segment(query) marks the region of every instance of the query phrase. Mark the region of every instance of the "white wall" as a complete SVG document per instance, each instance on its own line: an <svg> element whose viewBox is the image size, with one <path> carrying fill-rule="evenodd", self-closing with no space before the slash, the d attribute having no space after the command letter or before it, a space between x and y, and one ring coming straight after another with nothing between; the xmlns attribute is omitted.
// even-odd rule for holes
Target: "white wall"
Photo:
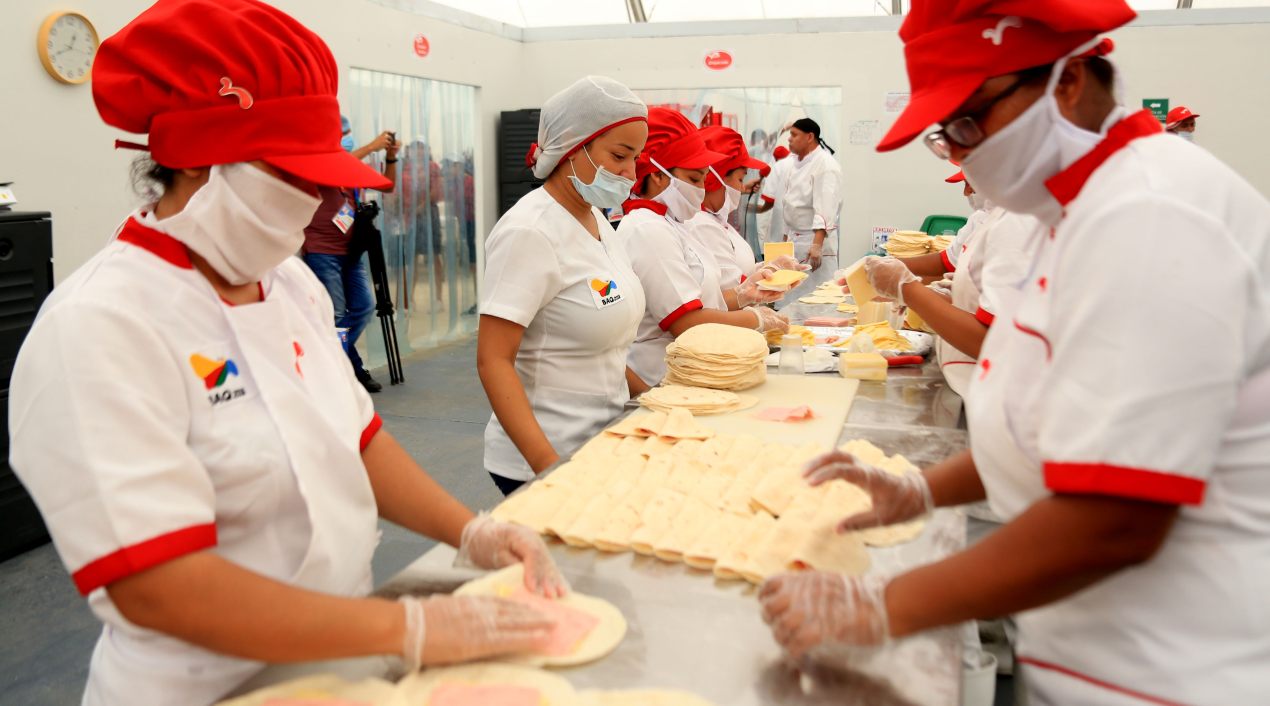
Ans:
<svg viewBox="0 0 1270 706"><path fill-rule="evenodd" d="M625 35L583 40L551 38L580 31L525 32L527 43L516 41L517 32L488 33L390 8L370 0L274 0L327 39L345 75L351 66L478 85L478 229L482 234L492 226L496 211L496 128L498 111L540 105L546 98L584 73L607 74L640 89L789 85L842 87L843 107L840 125L824 125L826 139L837 148L846 181L843 247L847 255L863 251L873 225L915 226L929 212L965 213L959 190L941 181L952 171L918 144L881 156L869 145L848 145L847 126L859 120L879 120L878 138L894 118L883 113L883 94L907 89L896 21L777 23L783 34L660 37L638 36L668 29L650 26L611 29L596 34ZM44 72L34 50L35 34L44 16L63 6L56 0L27 0L0 5L0 65L5 68L3 117L0 126L0 181L15 180L22 208L55 212L55 250L59 280L96 251L135 202L128 185L127 165L134 154L112 150L113 139L126 136L100 123L87 86L69 87L54 83ZM1202 113L1197 140L1250 180L1263 193L1270 194L1270 162L1261 135L1270 100L1265 81L1270 72L1270 13L1261 13L1262 24L1179 26L1135 26L1118 31L1115 58L1127 76L1129 105L1140 106L1143 97L1169 97ZM92 19L105 37L149 4L149 0L77 0L78 9ZM729 49L737 59L729 71L711 73L701 66L705 51ZM416 32L427 34L433 50L427 59L416 58L410 46ZM715 34L723 30L751 31L755 24L735 23L707 28ZM808 26L833 28L833 32L806 32Z"/></svg>
<svg viewBox="0 0 1270 706"><path fill-rule="evenodd" d="M136 152L112 149L115 138L138 140L104 124L96 113L89 85L67 86L54 82L43 70L35 50L36 34L45 16L66 6L56 0L27 0L0 4L0 67L4 67L3 105L0 109L0 181L14 181L21 210L52 210L54 218L55 275L60 281L99 249L137 202L130 185L128 167ZM477 193L478 227L482 218L489 228L496 214L496 128L498 111L533 104L533 97L522 92L519 82L523 45L517 41L396 10L365 0L272 0L275 5L301 20L325 39L339 62L343 86L352 67L414 75L478 86L477 166L485 176ZM104 39L151 4L153 0L76 0L76 10L91 19ZM412 52L413 37L420 32L427 36L432 47L428 57L420 59Z"/></svg>
<svg viewBox="0 0 1270 706"><path fill-rule="evenodd" d="M614 38L526 43L526 61L535 73L526 82L537 94L545 96L574 78L580 70L609 75L637 89L693 88L707 86L841 86L843 93L842 121L837 125L821 124L843 167L845 184L842 243L844 257L866 250L873 226L918 227L923 216L934 213L965 214L969 210L959 189L942 181L956 169L935 159L924 146L914 143L894 153L878 154L871 145L850 146L847 127L856 121L878 120L877 140L896 117L883 112L884 93L907 90L901 44L893 28L872 31L708 37ZM1270 24L1129 27L1116 33L1115 61L1122 67L1128 83L1127 98L1130 107L1140 107L1142 98L1170 97L1176 106L1181 101L1202 114L1196 140L1244 175L1264 194L1270 194L1270 155L1261 136L1270 105L1266 79L1270 74ZM724 48L736 57L732 69L716 73L703 68L704 52Z"/></svg>

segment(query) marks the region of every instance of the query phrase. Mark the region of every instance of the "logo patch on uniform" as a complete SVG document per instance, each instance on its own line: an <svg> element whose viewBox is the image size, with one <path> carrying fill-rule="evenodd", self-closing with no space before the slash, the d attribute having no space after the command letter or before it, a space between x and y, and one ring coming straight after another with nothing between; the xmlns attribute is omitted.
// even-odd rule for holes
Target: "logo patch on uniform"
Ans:
<svg viewBox="0 0 1270 706"><path fill-rule="evenodd" d="M226 386L230 378L239 376L239 370L232 359L214 360L199 354L192 354L189 360L192 369L196 376L200 378L206 390L212 393L208 395L209 402L215 405L245 396L246 390L241 387L230 389L219 389Z"/></svg>
<svg viewBox="0 0 1270 706"><path fill-rule="evenodd" d="M590 290L597 309L602 309L608 306L618 303L622 300L622 296L618 291L618 285L615 280L594 278L590 280Z"/></svg>

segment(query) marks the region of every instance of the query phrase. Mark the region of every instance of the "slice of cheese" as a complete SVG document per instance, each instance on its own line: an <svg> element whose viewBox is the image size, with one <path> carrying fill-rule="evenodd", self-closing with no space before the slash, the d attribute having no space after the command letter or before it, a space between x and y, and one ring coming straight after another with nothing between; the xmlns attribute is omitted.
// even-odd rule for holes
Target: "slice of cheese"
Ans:
<svg viewBox="0 0 1270 706"><path fill-rule="evenodd" d="M865 258L861 258L846 269L844 275L852 297L857 306L871 302L879 296L870 282L865 267Z"/></svg>

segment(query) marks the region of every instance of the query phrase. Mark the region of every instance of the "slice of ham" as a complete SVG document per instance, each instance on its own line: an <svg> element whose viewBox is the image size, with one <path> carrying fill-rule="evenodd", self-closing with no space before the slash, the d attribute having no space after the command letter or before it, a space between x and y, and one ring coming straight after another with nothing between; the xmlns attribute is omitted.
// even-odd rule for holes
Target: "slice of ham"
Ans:
<svg viewBox="0 0 1270 706"><path fill-rule="evenodd" d="M755 416L760 420L782 422L793 422L806 421L814 418L814 411L808 406L804 405L796 407L768 407L758 412Z"/></svg>
<svg viewBox="0 0 1270 706"><path fill-rule="evenodd" d="M571 654L583 640L599 624L599 618L591 614L563 604L558 601L545 598L532 594L522 588L508 598L528 605L545 614L556 622L549 641L538 651L543 654L554 656L563 656Z"/></svg>
<svg viewBox="0 0 1270 706"><path fill-rule="evenodd" d="M519 686L451 684L443 684L432 691L427 706L539 706L542 701L541 694L537 689Z"/></svg>

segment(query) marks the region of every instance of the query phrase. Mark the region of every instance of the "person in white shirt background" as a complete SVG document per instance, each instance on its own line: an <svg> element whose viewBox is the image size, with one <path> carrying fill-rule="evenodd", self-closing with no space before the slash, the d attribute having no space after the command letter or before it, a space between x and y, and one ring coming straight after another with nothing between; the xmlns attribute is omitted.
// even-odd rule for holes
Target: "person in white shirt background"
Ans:
<svg viewBox="0 0 1270 706"><path fill-rule="evenodd" d="M855 527L906 521L939 507L986 499L1007 524L977 544L942 561L892 577L848 577L816 572L778 576L760 590L764 613L777 640L797 656L824 642L877 646L935 626L1016 613L1022 682L1031 704L1262 703L1270 689L1270 561L1270 281L1270 203L1241 177L1204 150L1167 135L1152 114L1117 105L1110 41L1097 37L1136 17L1124 0L1053 0L1038 2L931 0L914 4L901 29L914 98L878 149L894 150L938 122L924 141L939 157L957 160L980 194L1009 210L1034 216L1046 226L1018 301L989 329L966 403L972 450L910 476L892 476L839 454L822 458L809 470L814 483L840 477L867 487L874 506L843 523ZM950 42L964 47L954 70L945 61ZM1186 277L1185 288L1160 282L1161 271Z"/></svg>
<svg viewBox="0 0 1270 706"><path fill-rule="evenodd" d="M493 410L485 435L485 468L506 495L594 435L619 414L630 393L626 355L645 310L644 292L626 253L600 209L621 206L634 184L635 164L648 136L647 107L623 85L609 78L588 75L549 99L542 108L537 140L528 157L535 175L546 183L520 199L496 224L486 241L486 260L477 353L477 370Z"/></svg>
<svg viewBox="0 0 1270 706"><path fill-rule="evenodd" d="M811 267L810 277L792 292L791 300L810 292L820 284L832 278L837 268L837 252L842 191L841 168L832 150L821 137L821 128L814 120L804 117L794 122L790 128L789 146L792 164L783 176L780 199L785 241L792 241L795 246L795 259Z"/></svg>
<svg viewBox="0 0 1270 706"><path fill-rule="evenodd" d="M729 218L741 203L746 186L745 179L749 169L764 170L768 165L751 157L740 134L730 128L719 126L710 126L700 130L707 148L726 157L710 167L705 182L705 194L701 211L687 222L699 241L709 248L718 265L721 286L726 289L736 287L755 274L757 267L755 255L749 244L729 222Z"/></svg>
<svg viewBox="0 0 1270 706"><path fill-rule="evenodd" d="M646 307L636 338L628 353L628 364L645 386L656 386L665 375L665 351L670 342L693 326L710 322L764 331L788 331L788 319L762 304L779 300L782 294L759 289L757 276L727 290L720 285L718 265L710 250L686 224L701 211L708 168L726 156L707 149L699 128L677 111L656 107L648 110L649 137L636 165L636 197L623 204L624 213L617 232L629 255L635 272L644 287ZM632 386L632 396L643 391Z"/></svg>
<svg viewBox="0 0 1270 706"><path fill-rule="evenodd" d="M527 530L473 515L422 470L385 429L349 364L334 330L332 303L321 283L295 255L320 201L317 185L384 188L387 180L341 149L335 61L323 41L290 17L264 4L242 0L160 0L100 46L93 68L94 99L104 122L131 133L149 132L149 173L161 175L156 201L130 215L115 240L66 279L47 299L18 355L10 388L11 465L32 496L79 591L104 626L92 658L84 700L88 706L157 706L213 703L270 663L399 654L409 669L524 650L549 639L552 621L537 611L502 599L404 597L401 601L367 597L380 517L459 548L460 559L488 569L524 561L527 589L553 597L568 590L540 538ZM173 37L217 36L217 42L171 42ZM227 76L209 88L202 76Z"/></svg>
<svg viewBox="0 0 1270 706"><path fill-rule="evenodd" d="M1198 115L1185 106L1178 106L1171 109L1167 114L1165 128L1167 132L1189 141L1194 141Z"/></svg>
<svg viewBox="0 0 1270 706"><path fill-rule="evenodd" d="M755 207L759 232L762 242L782 242L784 234L784 222L780 202L783 195L783 187L789 171L796 161L789 159L791 153L785 145L778 145L773 151L773 162L770 173L763 178L760 188L760 203Z"/></svg>

